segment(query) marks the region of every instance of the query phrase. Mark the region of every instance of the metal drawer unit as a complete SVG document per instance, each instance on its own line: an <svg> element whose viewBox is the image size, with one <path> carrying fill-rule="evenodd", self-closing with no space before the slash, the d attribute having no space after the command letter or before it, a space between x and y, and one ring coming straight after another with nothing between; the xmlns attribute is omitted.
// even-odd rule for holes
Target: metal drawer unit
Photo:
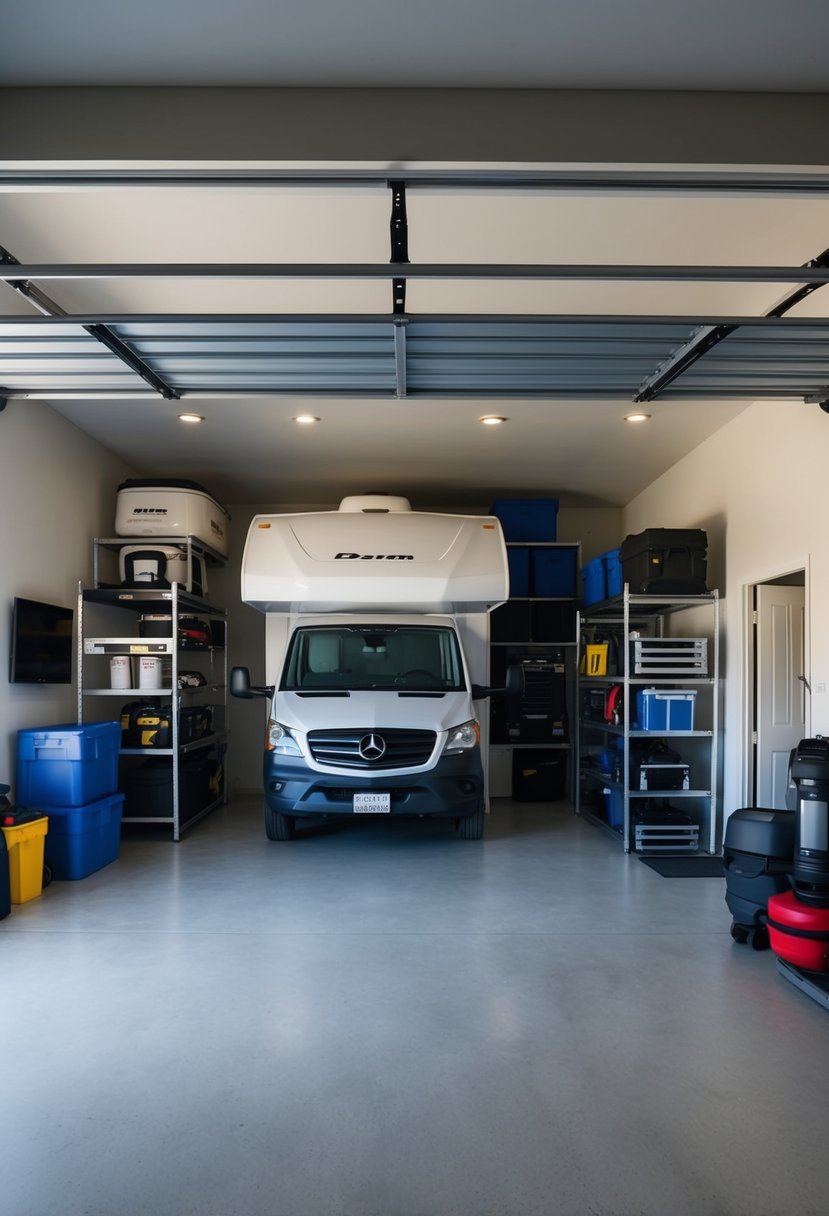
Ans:
<svg viewBox="0 0 829 1216"><path fill-rule="evenodd" d="M630 676L662 675L705 677L708 672L708 639L704 638L633 637L630 641Z"/></svg>

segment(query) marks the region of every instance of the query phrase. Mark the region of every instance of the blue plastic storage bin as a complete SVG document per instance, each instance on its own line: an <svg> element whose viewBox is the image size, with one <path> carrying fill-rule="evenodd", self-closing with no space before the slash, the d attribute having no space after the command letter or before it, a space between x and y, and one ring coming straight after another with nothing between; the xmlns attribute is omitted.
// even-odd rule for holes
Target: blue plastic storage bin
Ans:
<svg viewBox="0 0 829 1216"><path fill-rule="evenodd" d="M519 547L509 547L507 551L509 571L509 598L529 597L530 593L530 552L527 548Z"/></svg>
<svg viewBox="0 0 829 1216"><path fill-rule="evenodd" d="M622 791L614 789L607 789L603 791L606 818L611 827L616 828L621 828L624 823L624 796Z"/></svg>
<svg viewBox="0 0 829 1216"><path fill-rule="evenodd" d="M62 880L82 879L116 860L119 856L121 823L124 794L113 794L88 805L77 807L51 807L47 808L48 828L44 851L44 860L51 870L53 879Z"/></svg>
<svg viewBox="0 0 829 1216"><path fill-rule="evenodd" d="M499 519L506 541L528 542L555 541L557 516L559 499L500 499L494 501L489 512Z"/></svg>
<svg viewBox="0 0 829 1216"><path fill-rule="evenodd" d="M606 551L602 556L602 560L604 568L606 589L606 597L610 598L621 595L623 591L623 580L620 553L620 548Z"/></svg>
<svg viewBox="0 0 829 1216"><path fill-rule="evenodd" d="M695 700L697 694L697 690L671 690L651 688L639 690L636 697L638 727L642 730L652 731L693 730Z"/></svg>
<svg viewBox="0 0 829 1216"><path fill-rule="evenodd" d="M585 605L601 602L607 598L605 570L602 557L600 556L586 563L582 570L583 590L583 601Z"/></svg>
<svg viewBox="0 0 829 1216"><path fill-rule="evenodd" d="M531 594L536 597L567 598L574 598L576 591L576 550L572 548L549 549L539 548L531 550Z"/></svg>
<svg viewBox="0 0 829 1216"><path fill-rule="evenodd" d="M120 721L107 721L87 724L65 724L18 731L16 801L19 806L42 808L80 806L96 801L118 789L118 755L121 736Z"/></svg>

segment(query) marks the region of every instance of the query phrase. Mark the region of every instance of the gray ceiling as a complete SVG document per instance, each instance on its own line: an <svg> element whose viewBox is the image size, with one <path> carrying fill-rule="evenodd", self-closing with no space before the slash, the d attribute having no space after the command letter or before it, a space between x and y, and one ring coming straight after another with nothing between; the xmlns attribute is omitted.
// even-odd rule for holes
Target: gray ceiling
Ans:
<svg viewBox="0 0 829 1216"><path fill-rule="evenodd" d="M0 78L6 85L197 85L431 88L682 89L821 92L827 85L826 50L829 16L824 0L626 0L372 0L145 0L131 5L101 0L3 0Z"/></svg>
<svg viewBox="0 0 829 1216"><path fill-rule="evenodd" d="M448 170L468 171L464 163L373 166L371 180L191 184L125 184L87 189L12 180L20 160L0 162L0 244L28 267L40 267L39 286L72 322L47 321L9 285L0 291L0 387L37 395L147 475L196 477L229 502L330 502L347 493L381 488L408 494L416 505L480 505L496 495L555 493L571 504L623 504L758 396L781 397L781 408L797 411L829 381L829 335L822 287L772 329L739 329L647 408L652 421L638 430L623 421L638 387L700 326L726 319L762 317L803 280L749 274L748 267L799 267L829 247L827 182L819 169L806 190L634 189L613 165L598 166L612 184L516 189L497 179L505 167L483 164L481 189L446 184ZM784 7L762 0L689 6L668 0L584 0L580 5L462 0L413 6L368 0L312 0L301 5L190 0L118 8L103 2L4 4L0 78L5 85L222 85L683 89L824 90L829 5L796 0ZM410 270L403 327L394 325L389 265L390 178L406 176ZM180 402L154 393L82 327L104 321L183 395ZM607 276L502 274L495 267L609 267ZM676 268L663 278L619 277L619 265ZM682 267L735 266L732 278L681 273ZM176 417L185 405L205 415L202 426L185 429ZM169 266L215 263L207 274L171 276ZM466 273L420 276L418 268L466 265ZM482 413L504 414L509 423L490 430L477 422ZM301 429L291 419L301 411L320 416L319 425ZM681 168L681 144L663 159ZM277 162L262 159L240 165L254 171ZM332 168L317 162L301 165L304 173ZM166 159L165 170L191 168Z"/></svg>

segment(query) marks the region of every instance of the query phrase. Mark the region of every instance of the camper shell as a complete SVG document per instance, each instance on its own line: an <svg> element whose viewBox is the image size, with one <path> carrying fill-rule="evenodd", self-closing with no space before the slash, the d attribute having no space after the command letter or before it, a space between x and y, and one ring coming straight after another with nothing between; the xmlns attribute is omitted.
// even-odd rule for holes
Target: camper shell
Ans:
<svg viewBox="0 0 829 1216"><path fill-rule="evenodd" d="M489 724L476 703L496 690L488 689L489 613L509 596L506 548L497 518L412 512L406 499L369 496L345 499L338 511L255 516L251 522L242 562L242 600L266 613L266 686L253 688L246 669L233 669L230 689L236 696L267 695L271 701L263 768L266 831L273 839L290 839L298 817L368 813L448 817L463 837L480 837L486 810L486 750Z"/></svg>

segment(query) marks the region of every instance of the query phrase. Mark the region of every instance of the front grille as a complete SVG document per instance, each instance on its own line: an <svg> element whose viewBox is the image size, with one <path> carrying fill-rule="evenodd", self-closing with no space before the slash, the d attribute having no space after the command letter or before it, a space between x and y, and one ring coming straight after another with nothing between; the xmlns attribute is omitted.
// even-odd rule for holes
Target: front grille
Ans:
<svg viewBox="0 0 829 1216"><path fill-rule="evenodd" d="M437 733L426 730L384 729L365 728L338 730L315 730L308 733L308 742L312 757L318 764L372 771L396 768L415 767L427 763L434 749ZM360 754L360 743L372 736L386 745L384 753L376 758L366 758Z"/></svg>

